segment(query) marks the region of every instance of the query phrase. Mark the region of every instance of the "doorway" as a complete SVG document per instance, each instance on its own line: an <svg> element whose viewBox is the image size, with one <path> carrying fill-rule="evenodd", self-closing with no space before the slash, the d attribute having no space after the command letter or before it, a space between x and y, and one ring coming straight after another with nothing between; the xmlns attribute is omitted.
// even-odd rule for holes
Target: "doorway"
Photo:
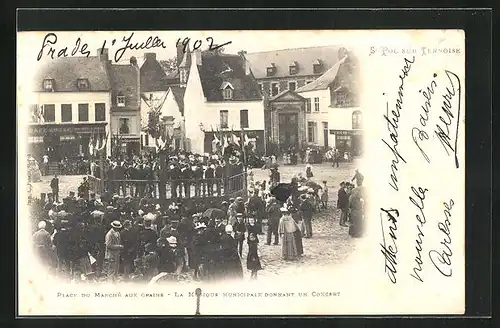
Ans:
<svg viewBox="0 0 500 328"><path fill-rule="evenodd" d="M298 148L298 124L297 120L299 115L295 113L291 114L279 114L279 138L280 146L282 151L286 151L292 147L296 149Z"/></svg>

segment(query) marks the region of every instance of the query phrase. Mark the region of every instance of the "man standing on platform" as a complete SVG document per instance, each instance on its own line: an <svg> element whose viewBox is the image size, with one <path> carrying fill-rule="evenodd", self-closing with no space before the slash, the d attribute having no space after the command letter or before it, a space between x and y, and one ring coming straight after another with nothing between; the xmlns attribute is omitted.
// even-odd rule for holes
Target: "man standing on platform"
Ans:
<svg viewBox="0 0 500 328"><path fill-rule="evenodd" d="M58 198L59 190L59 180L57 176L57 174L55 174L53 179L51 180L50 187L51 187L53 196L55 201L58 202L59 202L59 196Z"/></svg>

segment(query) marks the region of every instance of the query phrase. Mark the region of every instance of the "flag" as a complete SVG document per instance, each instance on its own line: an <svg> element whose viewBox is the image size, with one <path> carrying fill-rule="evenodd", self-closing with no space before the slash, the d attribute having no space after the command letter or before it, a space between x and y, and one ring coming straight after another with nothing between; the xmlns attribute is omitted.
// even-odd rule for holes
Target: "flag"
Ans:
<svg viewBox="0 0 500 328"><path fill-rule="evenodd" d="M90 262L91 266L92 265L97 261L89 252L88 254Z"/></svg>
<svg viewBox="0 0 500 328"><path fill-rule="evenodd" d="M45 122L44 119L44 106L42 105L41 104L39 113L38 117L38 121L39 123L43 123Z"/></svg>
<svg viewBox="0 0 500 328"><path fill-rule="evenodd" d="M233 132L232 134L232 142L238 145L239 147L239 141L240 137L239 139Z"/></svg>
<svg viewBox="0 0 500 328"><path fill-rule="evenodd" d="M220 143L220 141L217 136L216 132L213 131L213 128L212 131L214 134L213 144L214 143L216 144L214 145L219 145Z"/></svg>
<svg viewBox="0 0 500 328"><path fill-rule="evenodd" d="M89 140L89 154L92 155L93 155L94 149L93 142L94 144L94 137L92 134Z"/></svg>
<svg viewBox="0 0 500 328"><path fill-rule="evenodd" d="M245 134L244 137L244 142L245 146L249 144L250 143L250 139L249 139L247 134Z"/></svg>
<svg viewBox="0 0 500 328"><path fill-rule="evenodd" d="M102 137L99 133L97 140L96 138L95 149L96 151L100 150Z"/></svg>

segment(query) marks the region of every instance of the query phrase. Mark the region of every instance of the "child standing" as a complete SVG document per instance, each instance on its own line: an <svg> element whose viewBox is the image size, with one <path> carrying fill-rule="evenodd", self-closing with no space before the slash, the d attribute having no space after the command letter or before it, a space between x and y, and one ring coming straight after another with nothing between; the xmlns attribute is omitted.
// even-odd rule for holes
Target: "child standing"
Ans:
<svg viewBox="0 0 500 328"><path fill-rule="evenodd" d="M321 197L321 204L322 209L327 209L328 199L328 192L327 181L323 181Z"/></svg>
<svg viewBox="0 0 500 328"><path fill-rule="evenodd" d="M251 279L253 280L257 279L257 274L258 270L262 270L261 264L260 261L258 254L258 245L259 241L256 234L254 233L250 233L247 241L249 249L247 257L247 269L251 271Z"/></svg>

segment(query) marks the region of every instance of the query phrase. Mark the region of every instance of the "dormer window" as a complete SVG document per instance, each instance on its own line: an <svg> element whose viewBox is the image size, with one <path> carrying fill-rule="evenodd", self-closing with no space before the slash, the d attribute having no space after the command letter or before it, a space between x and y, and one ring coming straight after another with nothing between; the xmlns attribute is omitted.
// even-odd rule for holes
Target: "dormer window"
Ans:
<svg viewBox="0 0 500 328"><path fill-rule="evenodd" d="M323 68L323 63L318 59L314 62L313 63L313 72L314 74L318 74L322 72Z"/></svg>
<svg viewBox="0 0 500 328"><path fill-rule="evenodd" d="M88 90L89 88L89 84L88 79L84 78L79 78L77 81L77 86L79 90Z"/></svg>
<svg viewBox="0 0 500 328"><path fill-rule="evenodd" d="M233 94L234 88L231 83L227 82L223 82L220 88L222 91L224 100L229 100L233 98Z"/></svg>
<svg viewBox="0 0 500 328"><path fill-rule="evenodd" d="M125 107L125 96L121 94L120 93L117 97L116 102L117 100L117 107Z"/></svg>
<svg viewBox="0 0 500 328"><path fill-rule="evenodd" d="M289 73L290 75L294 75L298 73L298 67L297 62L293 61L295 62L292 62L289 66Z"/></svg>
<svg viewBox="0 0 500 328"><path fill-rule="evenodd" d="M54 89L54 80L49 78L48 79L44 79L43 84L43 89L46 91L53 91Z"/></svg>
<svg viewBox="0 0 500 328"><path fill-rule="evenodd" d="M273 76L276 72L276 68L274 63L271 63L271 66L267 67L267 76Z"/></svg>

